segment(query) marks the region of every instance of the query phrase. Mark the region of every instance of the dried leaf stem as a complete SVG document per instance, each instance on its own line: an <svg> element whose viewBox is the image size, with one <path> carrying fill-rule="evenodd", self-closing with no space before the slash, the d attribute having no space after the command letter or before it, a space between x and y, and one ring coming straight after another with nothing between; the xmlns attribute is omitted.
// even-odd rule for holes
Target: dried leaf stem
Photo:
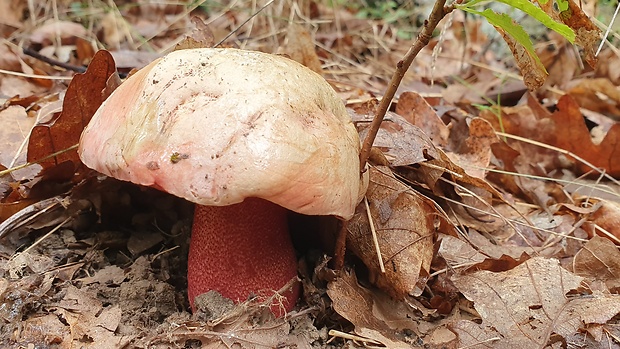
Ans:
<svg viewBox="0 0 620 349"><path fill-rule="evenodd" d="M378 107L367 136L364 141L360 154L360 167L363 171L369 157L371 148L382 121L401 82L406 72L419 52L429 43L433 32L442 18L454 10L454 6L445 6L446 0L437 0L429 17L424 23L421 31L412 45L402 59L397 64L396 69L393 75L386 91Z"/></svg>
<svg viewBox="0 0 620 349"><path fill-rule="evenodd" d="M370 209L367 197L364 197L364 202L371 232L375 249L377 256L379 266L382 273L385 273L385 267L384 265L380 247L378 240L374 223Z"/></svg>

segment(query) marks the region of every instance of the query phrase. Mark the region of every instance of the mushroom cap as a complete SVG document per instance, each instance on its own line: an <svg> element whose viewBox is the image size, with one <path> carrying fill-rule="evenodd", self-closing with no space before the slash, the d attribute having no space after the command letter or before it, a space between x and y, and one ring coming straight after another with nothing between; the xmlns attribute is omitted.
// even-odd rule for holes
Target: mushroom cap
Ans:
<svg viewBox="0 0 620 349"><path fill-rule="evenodd" d="M328 83L318 74L288 58L258 52L229 49L202 48L175 51L151 63L129 78L102 104L82 134L78 152L85 165L109 176L147 186L152 186L201 205L224 206L240 202L249 197L262 198L299 213L311 215L334 215L347 219L351 218L367 187L367 175L360 175L358 134L342 102Z"/></svg>

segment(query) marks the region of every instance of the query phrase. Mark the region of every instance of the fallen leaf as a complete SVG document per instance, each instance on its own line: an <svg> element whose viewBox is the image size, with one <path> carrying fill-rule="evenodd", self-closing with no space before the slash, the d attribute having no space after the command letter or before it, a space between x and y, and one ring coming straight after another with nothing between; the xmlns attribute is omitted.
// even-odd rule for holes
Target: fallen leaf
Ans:
<svg viewBox="0 0 620 349"><path fill-rule="evenodd" d="M74 343L82 343L82 346L93 348L112 349L122 347L127 344L132 340L133 336L119 335L115 334L117 327L120 322L122 313L120 307L116 306L103 307L102 303L90 294L73 286L68 286L65 297L57 304L58 311L69 327L71 335L70 337Z"/></svg>
<svg viewBox="0 0 620 349"><path fill-rule="evenodd" d="M376 231L377 243L381 252L380 257L375 246L366 211L365 205L359 205L357 213L348 224L348 248L361 259L369 269L371 281L394 298L403 299L409 296L419 296L422 292L430 269L435 239L435 228L439 223L439 214L432 201L412 190L395 178L388 167L371 167L369 171L370 175L369 187L366 195ZM380 270L379 257L385 266L385 273Z"/></svg>
<svg viewBox="0 0 620 349"><path fill-rule="evenodd" d="M66 150L78 144L82 130L88 123L104 99L104 92L109 77L116 73L114 62L111 55L106 51L102 50L96 54L87 71L83 74L77 74L73 79L67 90L63 103L63 109L61 113L50 121L36 125L32 130L28 146L28 162L38 162L45 169L69 161L73 163L74 170L78 168L81 163L75 149L47 158L51 155L60 151Z"/></svg>
<svg viewBox="0 0 620 349"><path fill-rule="evenodd" d="M474 338L484 337L493 332L498 339L490 344L495 348L541 348L545 346L553 332L566 335L565 324L556 318L563 316L569 317L574 313L565 309L572 301L567 298L568 293L580 286L582 278L563 269L557 260L538 257L526 261L513 269L498 273L482 270L469 274L456 276L452 278L455 285L467 299L471 300L482 319L480 334L467 333ZM460 337L466 333L457 331ZM460 345L468 345L468 342L461 342Z"/></svg>
<svg viewBox="0 0 620 349"><path fill-rule="evenodd" d="M351 322L355 327L355 333L380 343L389 348L410 348L410 345L400 340L396 330L392 329L382 320L376 316L374 309L375 301L371 292L363 288L357 283L357 279L354 273L343 272L337 279L329 283L327 292L333 303L334 310L339 314Z"/></svg>
<svg viewBox="0 0 620 349"><path fill-rule="evenodd" d="M26 7L26 3L20 0L8 0L0 2L0 36L4 38L10 37L13 32L17 29L22 28L25 11Z"/></svg>
<svg viewBox="0 0 620 349"><path fill-rule="evenodd" d="M608 239L600 236L594 236L584 245L582 249L575 254L573 261L573 267L574 273L580 276L605 282L607 286L612 292L616 292L620 287L620 252L614 243Z"/></svg>
<svg viewBox="0 0 620 349"><path fill-rule="evenodd" d="M574 81L573 85L567 92L575 101L581 107L596 112L610 115L616 121L620 120L620 90L608 78L598 78L594 79L591 78Z"/></svg>
<svg viewBox="0 0 620 349"><path fill-rule="evenodd" d="M586 228L591 236L597 234L612 240L618 245L620 245L620 203L614 201L590 199L590 202L598 207L596 211L590 214L586 223ZM607 235L611 233L611 237Z"/></svg>
<svg viewBox="0 0 620 349"><path fill-rule="evenodd" d="M24 342L35 343L49 345L55 345L61 348L71 348L71 341L70 328L66 326L56 314L48 314L42 316L30 318L23 322L22 328L19 332L18 338L13 338L13 340L18 340Z"/></svg>
<svg viewBox="0 0 620 349"><path fill-rule="evenodd" d="M590 132L580 111L580 107L570 95L564 95L558 100L556 112L550 113L531 96L528 99L528 105L514 108L504 108L507 114L502 114L504 128L506 133L524 137L565 150L574 154L603 170L612 176L620 176L620 156L617 156L617 150L620 143L620 125L616 124L611 127L601 142L597 144L593 142ZM519 172L524 174L529 173L537 175L542 174L531 169L542 169L545 173L553 169L566 167L566 155L553 150L547 149L534 145L511 141L509 144L518 144L514 147L519 150L524 167L518 168ZM592 171L589 166L578 161L570 159L575 162L580 174ZM487 114L480 114L498 130L495 116Z"/></svg>
<svg viewBox="0 0 620 349"><path fill-rule="evenodd" d="M194 30L187 35L176 45L174 50L188 49L199 48L203 48L214 47L215 43L215 39L213 33L209 27L203 20L196 16L192 16L191 21L196 27Z"/></svg>
<svg viewBox="0 0 620 349"><path fill-rule="evenodd" d="M81 24L69 21L57 20L49 20L44 24L37 27L32 33L30 37L31 41L38 44L50 45L55 42L65 45L70 45L74 44L77 37L86 37L88 36L85 28Z"/></svg>
<svg viewBox="0 0 620 349"><path fill-rule="evenodd" d="M415 92L403 92L400 96L396 107L395 112L400 115L413 125L417 126L430 138L434 145L440 147L444 147L447 143L450 131L435 111L421 95Z"/></svg>
<svg viewBox="0 0 620 349"><path fill-rule="evenodd" d="M22 150L28 136L30 130L33 126L36 120L28 116L24 107L17 105L12 105L0 111L0 146L2 150L0 153L0 164L8 168L25 162L26 154Z"/></svg>
<svg viewBox="0 0 620 349"><path fill-rule="evenodd" d="M438 152L430 138L418 127L411 124L398 114L388 112L385 119L382 123L372 146L381 149L385 156L393 166L400 166L416 164L420 162L426 161L427 157L435 158L439 156ZM365 115L353 114L352 117L354 122L358 122L358 129L360 133L360 138L364 139L368 132L368 124L362 124L359 122L368 120Z"/></svg>
<svg viewBox="0 0 620 349"><path fill-rule="evenodd" d="M601 31L587 16L576 2L572 0L567 0L568 5L568 9L559 13L559 16L564 23L574 30L576 35L575 42L584 49L585 57L586 62L592 67L595 67L598 60L595 54L598 44Z"/></svg>
<svg viewBox="0 0 620 349"><path fill-rule="evenodd" d="M499 139L490 123L483 119L479 118L474 118L469 122L468 129L468 134L466 139L462 142L460 148L445 154L457 165L464 169L467 174L473 177L482 179L486 178L487 168L489 168L492 155L492 144L499 143Z"/></svg>
<svg viewBox="0 0 620 349"><path fill-rule="evenodd" d="M315 45L309 32L299 24L291 23L287 31L287 43L285 51L290 58L304 65L319 74L323 73L320 60L315 50Z"/></svg>
<svg viewBox="0 0 620 349"><path fill-rule="evenodd" d="M605 324L620 312L620 295L614 294L602 294L597 293L581 298L571 299L557 316L558 316L553 327L554 332L566 338L571 335L582 332L593 325L600 324ZM603 339L599 336L598 340Z"/></svg>

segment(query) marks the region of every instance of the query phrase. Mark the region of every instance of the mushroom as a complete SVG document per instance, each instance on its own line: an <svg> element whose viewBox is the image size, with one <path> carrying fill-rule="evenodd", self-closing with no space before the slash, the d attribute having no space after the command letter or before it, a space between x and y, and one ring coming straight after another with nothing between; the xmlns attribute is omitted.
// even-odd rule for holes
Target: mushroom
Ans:
<svg viewBox="0 0 620 349"><path fill-rule="evenodd" d="M359 168L359 138L342 102L331 87L320 75L285 57L243 50L206 48L175 51L151 63L126 80L100 107L82 134L78 152L84 164L108 176L146 186L151 186L196 203L188 263L188 296L193 309L195 297L213 289L234 301L243 301L253 295L270 297L297 275L296 255L287 228L287 209L306 215L333 215L345 220L351 218L367 187L367 176ZM293 309L300 289L297 284L285 294L283 308L274 302L270 309L277 315Z"/></svg>

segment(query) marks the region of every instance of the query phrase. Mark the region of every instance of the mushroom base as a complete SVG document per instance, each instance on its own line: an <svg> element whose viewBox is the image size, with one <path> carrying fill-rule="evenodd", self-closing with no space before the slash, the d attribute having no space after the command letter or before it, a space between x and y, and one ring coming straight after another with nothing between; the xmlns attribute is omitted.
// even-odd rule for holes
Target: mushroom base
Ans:
<svg viewBox="0 0 620 349"><path fill-rule="evenodd" d="M286 209L265 200L254 198L250 198L239 204L221 207L196 205L188 261L188 294L191 306L194 310L194 298L213 289L236 302L242 302L253 296L257 296L266 299L283 287L293 278L297 276L297 261L288 230L287 213ZM280 297L276 297L271 307L272 312L279 317L293 308L299 296L299 283L295 283L294 287Z"/></svg>

